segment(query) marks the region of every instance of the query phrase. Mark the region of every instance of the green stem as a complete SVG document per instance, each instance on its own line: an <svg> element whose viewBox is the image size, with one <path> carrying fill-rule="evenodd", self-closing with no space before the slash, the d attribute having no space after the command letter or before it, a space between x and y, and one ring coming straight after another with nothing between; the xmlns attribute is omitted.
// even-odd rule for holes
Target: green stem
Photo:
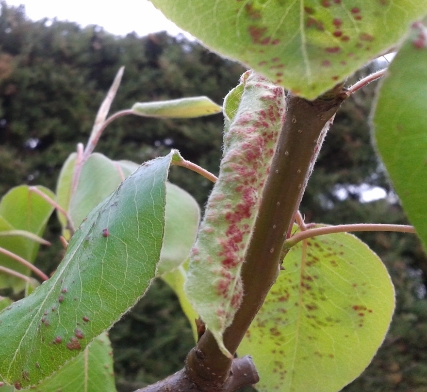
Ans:
<svg viewBox="0 0 427 392"><path fill-rule="evenodd" d="M306 239L311 238L322 235L337 233L348 232L364 232L381 231L394 232L415 233L415 229L411 226L407 225L383 224L349 224L345 225L340 225L323 227L315 228L299 232L287 240L285 242L284 247L289 249L301 241Z"/></svg>

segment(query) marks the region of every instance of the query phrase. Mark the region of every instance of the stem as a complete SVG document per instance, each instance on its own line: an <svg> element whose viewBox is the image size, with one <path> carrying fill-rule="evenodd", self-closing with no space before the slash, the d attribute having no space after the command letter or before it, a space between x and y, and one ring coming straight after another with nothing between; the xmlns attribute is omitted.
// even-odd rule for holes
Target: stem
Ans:
<svg viewBox="0 0 427 392"><path fill-rule="evenodd" d="M245 291L242 303L231 325L224 333L224 343L229 352L235 352L278 275L282 251L288 229L292 225L309 177L329 125L340 105L348 96L342 89L341 84L314 101L310 102L289 94L287 98L288 109L276 150L263 193L262 200L245 262L242 268L242 278ZM212 334L207 330L199 341L197 347L191 350L187 358L186 368L191 378L204 380L225 380L229 375L231 361L221 353ZM205 391L212 391L216 389L199 389Z"/></svg>
<svg viewBox="0 0 427 392"><path fill-rule="evenodd" d="M371 74L357 82L346 91L349 96L370 83L385 75L387 71L387 68L381 70Z"/></svg>
<svg viewBox="0 0 427 392"><path fill-rule="evenodd" d="M322 235L337 233L348 232L362 232L381 231L394 232L415 233L415 229L409 225L381 224L348 224L346 225L340 225L316 228L303 231L300 232L291 237L290 239L286 240L284 245L286 248L290 248L300 242L300 241Z"/></svg>
<svg viewBox="0 0 427 392"><path fill-rule="evenodd" d="M97 130L97 131L89 141L84 152L83 159L85 161L87 160L95 148L102 134L108 125L112 123L115 120L121 117L129 115L134 114L133 110L129 109L125 109L127 110L122 110L113 114L102 123Z"/></svg>
<svg viewBox="0 0 427 392"><path fill-rule="evenodd" d="M179 161L175 161L171 164L178 166L184 167L197 173L201 175L210 181L214 183L217 181L217 177L213 174L201 167L191 162L184 159L183 159Z"/></svg>
<svg viewBox="0 0 427 392"><path fill-rule="evenodd" d="M32 186L33 187L29 187L29 191L34 192L45 200L56 209L66 218L67 222L67 226L71 232L74 232L74 229L73 224L71 218L65 209L64 209L54 200L41 191L36 187Z"/></svg>
<svg viewBox="0 0 427 392"><path fill-rule="evenodd" d="M0 253L1 253L16 261L22 265L28 268L41 278L44 282L45 281L49 279L47 275L46 275L40 270L32 264L26 260L19 256L1 247L0 248Z"/></svg>
<svg viewBox="0 0 427 392"><path fill-rule="evenodd" d="M0 267L0 271L19 278L30 283L31 283L31 278L18 272L8 268L1 266Z"/></svg>

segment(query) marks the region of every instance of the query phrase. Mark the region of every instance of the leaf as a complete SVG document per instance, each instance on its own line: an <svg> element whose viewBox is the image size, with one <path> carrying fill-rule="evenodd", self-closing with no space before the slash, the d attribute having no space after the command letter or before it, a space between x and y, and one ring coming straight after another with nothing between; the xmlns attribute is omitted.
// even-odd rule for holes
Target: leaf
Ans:
<svg viewBox="0 0 427 392"><path fill-rule="evenodd" d="M191 326L196 343L198 339L198 333L195 321L198 319L198 314L193 308L187 297L184 290L184 286L187 276L187 272L184 266L180 266L173 270L162 275L161 277L174 291L177 296L182 309L188 320Z"/></svg>
<svg viewBox="0 0 427 392"><path fill-rule="evenodd" d="M76 161L77 154L72 152L64 163L61 169L58 179L56 189L56 198L57 202L65 211L69 211L69 206L72 195L72 184L74 169ZM70 233L66 227L67 223L66 219L61 213L57 211L57 217L60 222L63 229L62 234L68 241L70 237Z"/></svg>
<svg viewBox="0 0 427 392"><path fill-rule="evenodd" d="M34 241L34 238L25 238L25 236L7 236L12 232L27 232L31 236L38 238L42 235L45 229L48 219L52 212L53 208L47 201L37 194L30 191L28 186L18 186L10 190L2 199L0 203L0 246L30 262L34 261L39 248L39 243ZM19 278L0 272L0 288L12 288L15 294L21 291L25 288L25 282ZM30 275L29 269L13 260L4 254L0 254L0 265L28 276ZM46 188L39 186L37 188L50 197L54 197L53 193Z"/></svg>
<svg viewBox="0 0 427 392"><path fill-rule="evenodd" d="M219 175L208 201L197 239L190 256L190 264L185 289L191 303L215 338L221 351L227 356L232 357L224 345L222 337L224 331L231 323L243 297L243 291L240 273L257 215L264 184L276 146L278 136L283 122L285 106L283 88L274 85L259 75L249 71L240 78L244 88L237 113L232 121L227 120L224 138L223 158L221 162Z"/></svg>
<svg viewBox="0 0 427 392"><path fill-rule="evenodd" d="M167 182L166 207L166 211L165 215L166 219L163 245L157 271L157 275L161 275L177 267L185 261L189 256L190 251L195 241L198 229L200 217L200 210L198 204L191 195L177 186Z"/></svg>
<svg viewBox="0 0 427 392"><path fill-rule="evenodd" d="M8 297L4 297L0 296L0 311L11 305L12 302Z"/></svg>
<svg viewBox="0 0 427 392"><path fill-rule="evenodd" d="M126 179L115 192L93 210L71 239L65 256L53 277L35 290L33 294L13 304L0 314L0 376L9 383L20 383L23 388L34 385L54 372L62 365L82 351L94 338L107 329L143 295L154 276L162 245L166 196L165 182L172 157L177 152L173 151L167 156L145 163L131 176ZM59 336L62 342L57 342Z"/></svg>
<svg viewBox="0 0 427 392"><path fill-rule="evenodd" d="M134 104L132 108L134 114L146 117L180 118L191 118L205 116L220 113L223 109L208 98L204 96L195 97L161 101L154 102L138 103Z"/></svg>
<svg viewBox="0 0 427 392"><path fill-rule="evenodd" d="M255 386L259 392L279 391L284 392L334 392L340 390L360 374L367 366L381 344L388 329L394 309L394 289L385 267L380 260L364 243L348 233L341 233L321 236L303 241L291 248L283 263L285 270L281 272L240 346L239 355L251 354L260 375L260 382Z"/></svg>
<svg viewBox="0 0 427 392"><path fill-rule="evenodd" d="M416 24L411 29L411 33L395 57L389 68L387 76L381 84L373 118L375 140L379 153L410 221L414 226L424 245L427 250L427 211L426 206L427 184L427 124L426 120L427 104L427 75L425 66L427 62L427 35L426 28L420 24Z"/></svg>
<svg viewBox="0 0 427 392"><path fill-rule="evenodd" d="M306 1L284 0L269 1L263 0L232 1L228 0L151 0L154 5L176 24L196 37L209 48L227 57L237 60L276 83L308 99L313 99L353 73L367 62L373 59L397 43L405 33L409 23L427 12L427 0L354 0L350 1L336 0L310 0Z"/></svg>
<svg viewBox="0 0 427 392"><path fill-rule="evenodd" d="M68 211L76 228L93 208L101 202L108 195L113 192L124 179L124 177L116 162L113 161L103 155L98 153L93 153L84 164L80 175L78 184L75 192L71 198Z"/></svg>
<svg viewBox="0 0 427 392"><path fill-rule="evenodd" d="M49 218L54 208L47 201L37 194L30 191L28 186L23 185L11 189L2 199L0 205L0 215L15 229L28 231L40 237L43 233ZM23 250L18 254L26 259L33 262L40 246L32 240L25 240L25 251ZM38 185L36 188L51 198L55 197L53 193L48 189Z"/></svg>
<svg viewBox="0 0 427 392"><path fill-rule="evenodd" d="M77 392L81 391L96 392L116 392L114 379L111 344L106 333L104 333L94 339L94 341L86 347L84 351L65 365L51 377L41 383L34 388L26 389L27 391L46 392Z"/></svg>

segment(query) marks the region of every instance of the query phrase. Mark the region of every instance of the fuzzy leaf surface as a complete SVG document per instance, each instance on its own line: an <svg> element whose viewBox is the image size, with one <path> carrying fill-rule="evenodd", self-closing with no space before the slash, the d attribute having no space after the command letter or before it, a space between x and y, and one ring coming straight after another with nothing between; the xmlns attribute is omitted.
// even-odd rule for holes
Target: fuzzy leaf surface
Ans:
<svg viewBox="0 0 427 392"><path fill-rule="evenodd" d="M283 263L285 270L281 272L240 346L239 355L251 354L260 375L260 382L255 386L259 392L337 392L359 375L368 365L385 337L394 309L394 289L385 267L378 257L363 243L352 235L344 233L321 236L303 241L291 248Z"/></svg>
<svg viewBox="0 0 427 392"><path fill-rule="evenodd" d="M77 355L97 336L107 329L143 295L154 276L162 245L166 196L165 184L170 163L175 152L173 150L168 156L145 163L131 176L123 182L117 190L91 212L71 239L65 256L53 277L39 287L29 296L13 304L0 314L0 377L10 384L18 383L23 387L34 385L57 370L66 362Z"/></svg>
<svg viewBox="0 0 427 392"><path fill-rule="evenodd" d="M427 105L427 31L425 26L418 24L411 28L410 35L397 54L389 68L387 76L381 84L373 119L376 144L380 155L410 221L414 226L424 245L427 250L427 211L426 206L427 184L427 123L426 119Z"/></svg>
<svg viewBox="0 0 427 392"><path fill-rule="evenodd" d="M240 86L233 90L225 101L226 112L223 153L218 179L209 197L196 242L192 250L185 290L192 305L215 338L221 351L227 356L232 357L223 343L223 332L231 323L243 297L243 289L240 273L259 207L266 174L269 170L284 117L284 89L275 85L256 73L249 71L242 75L241 80L243 90L240 96Z"/></svg>
<svg viewBox="0 0 427 392"><path fill-rule="evenodd" d="M313 99L350 75L366 63L396 44L404 34L411 21L427 13L427 0L308 0L304 1L288 0L255 0L241 1L219 0L151 0L153 4L178 26L191 33L210 49L240 62L276 83L308 99Z"/></svg>
<svg viewBox="0 0 427 392"><path fill-rule="evenodd" d="M34 388L28 389L25 391L48 392L71 392L82 391L93 392L116 392L114 380L111 344L106 333L104 333L94 339L94 341L86 347L84 351L67 363L57 372L51 377L41 383Z"/></svg>

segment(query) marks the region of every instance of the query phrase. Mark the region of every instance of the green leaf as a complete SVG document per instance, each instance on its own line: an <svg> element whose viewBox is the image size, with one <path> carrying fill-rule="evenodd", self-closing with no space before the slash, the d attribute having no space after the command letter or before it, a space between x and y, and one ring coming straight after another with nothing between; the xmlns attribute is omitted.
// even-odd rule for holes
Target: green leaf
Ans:
<svg viewBox="0 0 427 392"><path fill-rule="evenodd" d="M0 377L12 384L18 382L24 387L36 384L81 352L93 339L119 319L147 289L154 276L162 245L166 196L165 182L174 151L167 156L145 163L131 176L126 179L115 192L93 210L71 239L65 256L53 277L35 290L33 294L13 304L0 314Z"/></svg>
<svg viewBox="0 0 427 392"><path fill-rule="evenodd" d="M14 229L27 231L32 233L37 236L41 236L46 226L48 220L54 208L43 198L39 195L30 191L28 186L19 186L10 190L2 199L0 205L0 214ZM33 262L39 248L39 244L29 239L24 239L25 249L21 250L18 254L26 259ZM49 189L38 185L36 188L54 200L55 196Z"/></svg>
<svg viewBox="0 0 427 392"><path fill-rule="evenodd" d="M191 326L196 343L198 339L198 333L195 321L198 319L198 314L193 308L187 297L184 290L184 286L187 276L187 272L184 266L181 266L167 273L163 274L161 278L172 288L177 296L182 309L188 320Z"/></svg>
<svg viewBox="0 0 427 392"><path fill-rule="evenodd" d="M283 263L285 270L281 272L240 346L239 355L251 354L260 375L260 382L255 386L259 392L270 392L276 390L283 392L337 392L360 374L370 362L385 337L394 309L394 289L385 267L377 256L363 243L352 235L344 233L321 236L300 242L290 250Z"/></svg>
<svg viewBox="0 0 427 392"><path fill-rule="evenodd" d="M27 238L24 236L8 236L11 232L26 233L37 238L41 236L46 226L48 219L52 212L53 208L47 201L37 194L29 191L29 186L19 186L10 190L2 199L0 203L0 240L0 246L30 262L33 262L39 249L39 243L32 238ZM15 294L21 291L25 288L25 282L19 278L0 272L0 288L12 288ZM29 269L13 260L4 254L0 254L0 265L28 276L30 273ZM52 198L54 197L53 193L47 189L39 186L37 188L48 196Z"/></svg>
<svg viewBox="0 0 427 392"><path fill-rule="evenodd" d="M161 275L166 272L168 272L182 264L188 257L196 238L200 217L200 210L198 205L192 196L182 189L175 185L167 182L166 207L166 221L165 226L164 241L158 266L157 275Z"/></svg>
<svg viewBox="0 0 427 392"><path fill-rule="evenodd" d="M94 153L88 159L83 166L75 193L72 195L69 206L69 211L73 224L77 227L94 207L100 203L108 195L113 192L124 179L123 174L118 163L111 160L103 155L98 153Z"/></svg>
<svg viewBox="0 0 427 392"><path fill-rule="evenodd" d="M41 383L34 388L26 389L27 391L48 392L77 392L81 391L96 392L116 392L114 380L111 345L106 333L104 333L94 339L94 341L86 347L84 351L65 365L51 377Z"/></svg>
<svg viewBox="0 0 427 392"><path fill-rule="evenodd" d="M205 96L195 97L155 102L139 103L134 104L132 108L134 114L146 117L182 118L191 118L205 116L219 113L223 110L221 107Z"/></svg>
<svg viewBox="0 0 427 392"><path fill-rule="evenodd" d="M56 189L56 201L65 211L69 211L69 206L72 194L72 183L75 164L77 155L76 153L73 153L68 156L61 169L58 179ZM63 230L63 235L68 241L70 237L70 234L67 228L66 229L67 222L66 218L57 210L57 216L62 226Z"/></svg>
<svg viewBox="0 0 427 392"><path fill-rule="evenodd" d="M427 0L354 0L350 1L336 0L308 0L304 1L284 0L271 1L261 0L236 1L224 0L151 0L153 4L175 23L192 34L208 47L224 56L237 60L276 83L308 99L313 99L353 73L367 62L373 59L397 43L405 33L410 22L427 12Z"/></svg>
<svg viewBox="0 0 427 392"><path fill-rule="evenodd" d="M12 301L9 298L0 296L0 311L11 305Z"/></svg>
<svg viewBox="0 0 427 392"><path fill-rule="evenodd" d="M387 76L381 85L373 119L377 148L407 215L427 250L427 210L426 206L427 186L427 123L426 119L427 105L427 75L426 71L427 57L427 37L426 28L420 24L416 24L411 29L411 33L397 54L389 68Z"/></svg>

